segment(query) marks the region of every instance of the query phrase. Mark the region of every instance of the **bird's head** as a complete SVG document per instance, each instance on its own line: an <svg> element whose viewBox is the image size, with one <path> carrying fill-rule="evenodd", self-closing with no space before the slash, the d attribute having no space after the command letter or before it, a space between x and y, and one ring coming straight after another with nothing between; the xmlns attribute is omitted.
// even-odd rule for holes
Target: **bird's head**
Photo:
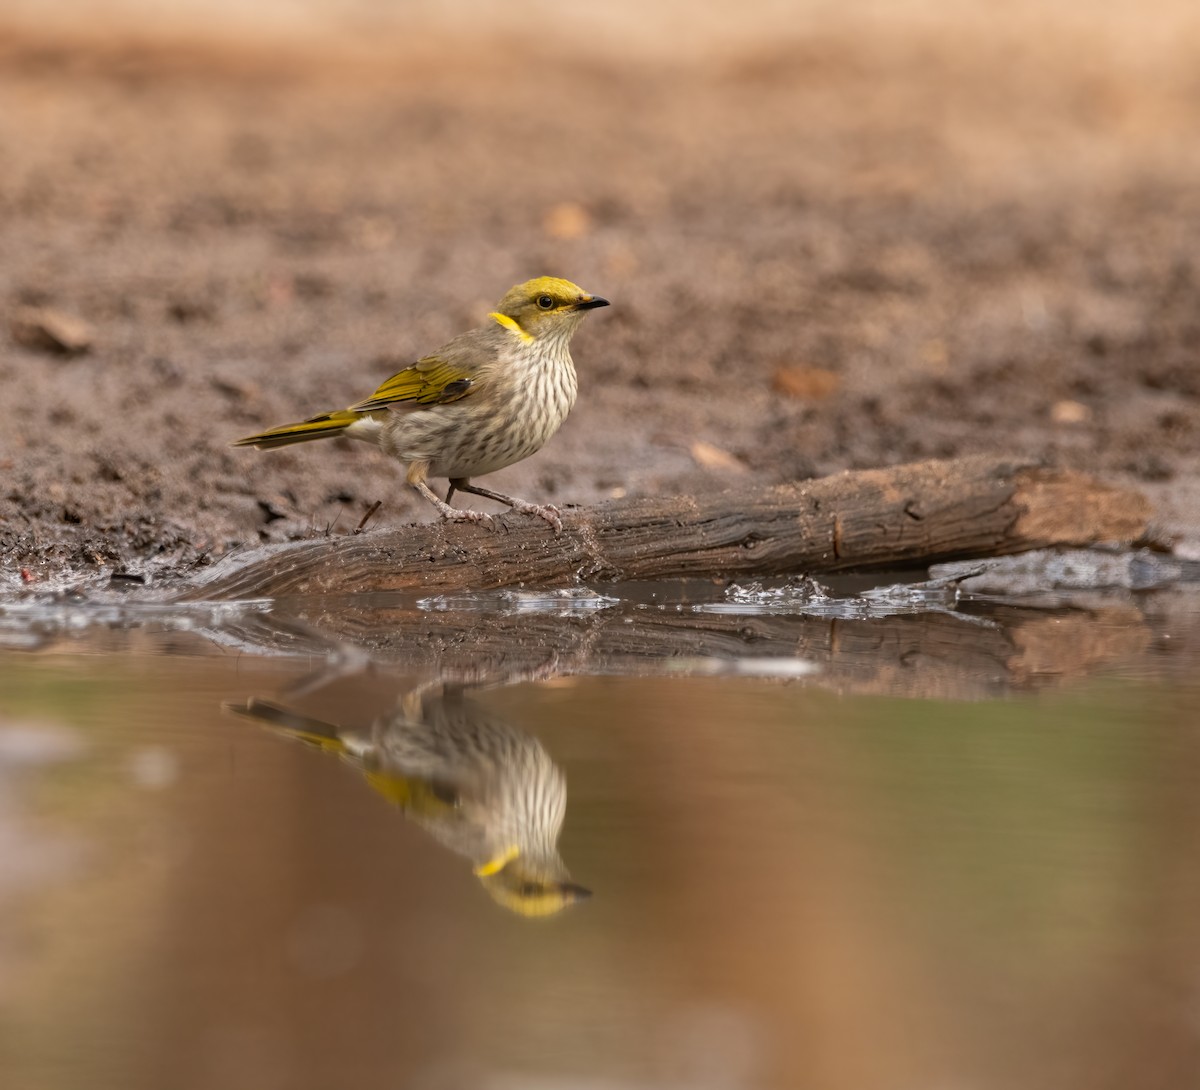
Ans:
<svg viewBox="0 0 1200 1090"><path fill-rule="evenodd" d="M501 299L491 317L510 331L530 341L549 336L570 336L589 310L609 305L608 300L590 294L572 282L556 277L539 277L515 286Z"/></svg>
<svg viewBox="0 0 1200 1090"><path fill-rule="evenodd" d="M477 870L481 883L493 899L504 908L524 917L542 917L556 914L569 905L592 897L589 890L570 881L565 867L556 854L544 860L517 855L499 870L492 873L482 873Z"/></svg>

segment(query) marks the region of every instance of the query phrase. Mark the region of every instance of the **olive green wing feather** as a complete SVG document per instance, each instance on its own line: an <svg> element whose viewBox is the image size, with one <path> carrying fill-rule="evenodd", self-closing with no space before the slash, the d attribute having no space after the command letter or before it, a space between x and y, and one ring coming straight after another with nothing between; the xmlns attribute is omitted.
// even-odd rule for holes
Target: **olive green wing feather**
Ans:
<svg viewBox="0 0 1200 1090"><path fill-rule="evenodd" d="M416 406L442 404L456 401L475 392L507 342L508 335L498 326L464 332L433 353L387 379L372 396L350 407L351 412L365 413L405 404Z"/></svg>
<svg viewBox="0 0 1200 1090"><path fill-rule="evenodd" d="M474 384L472 376L474 369L445 359L439 356L430 356L423 359L389 378L368 398L350 407L350 411L362 413L386 408L393 404L410 403L421 405L442 404L458 400L472 392Z"/></svg>

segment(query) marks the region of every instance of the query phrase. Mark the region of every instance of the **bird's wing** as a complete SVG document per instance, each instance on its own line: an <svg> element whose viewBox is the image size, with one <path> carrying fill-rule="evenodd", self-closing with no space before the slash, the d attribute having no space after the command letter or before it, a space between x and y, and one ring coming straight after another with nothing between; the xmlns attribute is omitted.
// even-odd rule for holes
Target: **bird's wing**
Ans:
<svg viewBox="0 0 1200 1090"><path fill-rule="evenodd" d="M442 404L458 400L472 392L474 385L470 370L437 356L430 356L423 359L389 378L368 398L350 407L353 412L369 412L400 403L411 403L421 405Z"/></svg>
<svg viewBox="0 0 1200 1090"><path fill-rule="evenodd" d="M417 816L428 818L444 818L453 814L461 805L456 785L449 782L405 776L389 769L376 769L363 773L370 786L390 802Z"/></svg>
<svg viewBox="0 0 1200 1090"><path fill-rule="evenodd" d="M386 380L371 397L351 406L351 411L366 412L407 404L414 407L454 402L473 393L488 367L486 362L495 358L503 342L504 331L497 326L493 329L475 329L459 335L434 353L425 357Z"/></svg>

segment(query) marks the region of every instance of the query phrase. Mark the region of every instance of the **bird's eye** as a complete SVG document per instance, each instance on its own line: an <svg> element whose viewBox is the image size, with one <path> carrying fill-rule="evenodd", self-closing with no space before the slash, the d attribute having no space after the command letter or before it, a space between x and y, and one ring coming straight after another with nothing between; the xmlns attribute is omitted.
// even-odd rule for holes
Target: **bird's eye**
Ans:
<svg viewBox="0 0 1200 1090"><path fill-rule="evenodd" d="M536 301L539 308L546 310L552 309L554 305L554 300L549 294L544 294L539 296Z"/></svg>

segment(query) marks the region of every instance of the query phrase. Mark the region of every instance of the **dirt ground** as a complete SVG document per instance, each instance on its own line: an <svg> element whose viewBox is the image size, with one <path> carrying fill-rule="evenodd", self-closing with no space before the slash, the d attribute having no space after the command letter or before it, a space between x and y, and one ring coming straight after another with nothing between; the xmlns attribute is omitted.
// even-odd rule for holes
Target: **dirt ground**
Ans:
<svg viewBox="0 0 1200 1090"><path fill-rule="evenodd" d="M13 31L0 40L0 577L10 590L64 571L183 572L243 544L351 531L378 498L377 527L429 517L393 465L368 446L341 441L266 453L228 447L237 436L359 400L392 372L476 321L512 282L543 273L567 276L614 303L590 318L573 345L582 392L572 419L540 455L483 482L537 501L588 503L609 496L712 489L976 451L1034 455L1147 487L1172 535L1200 543L1200 39L1163 35L1155 43L1036 24L947 28L924 22L772 33L687 53L565 50L524 32L465 42L435 31L374 52L168 43L70 42Z"/></svg>

